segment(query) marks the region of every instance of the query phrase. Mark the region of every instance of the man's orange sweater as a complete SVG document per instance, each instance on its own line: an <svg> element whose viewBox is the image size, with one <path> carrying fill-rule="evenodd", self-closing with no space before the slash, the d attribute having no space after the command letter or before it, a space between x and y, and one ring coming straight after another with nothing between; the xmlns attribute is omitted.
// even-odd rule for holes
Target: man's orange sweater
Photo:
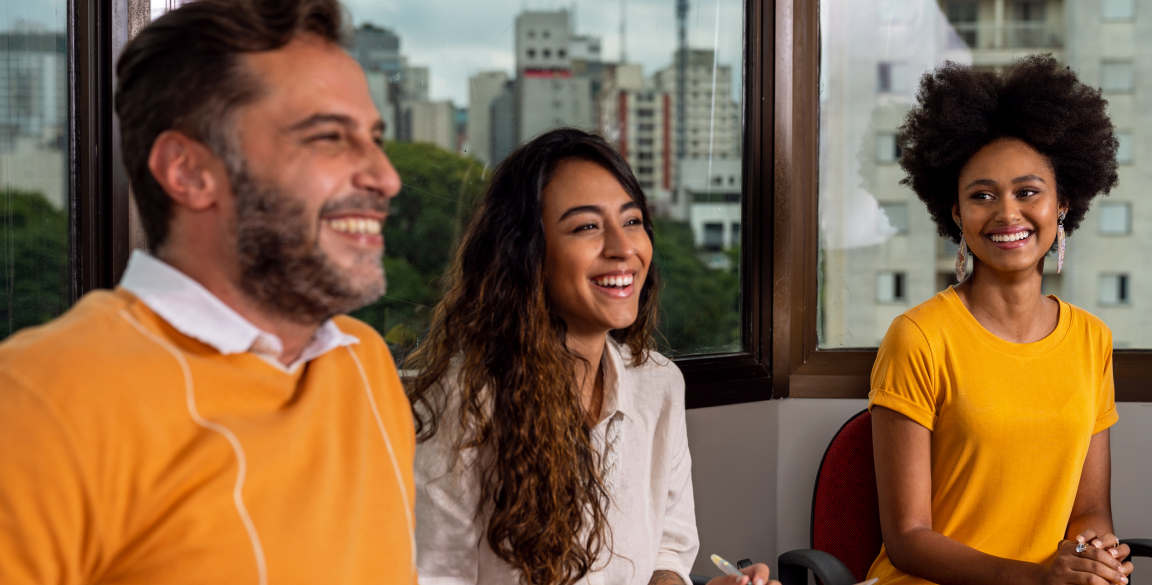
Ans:
<svg viewBox="0 0 1152 585"><path fill-rule="evenodd" d="M59 320L16 334L0 346L0 584L154 584L239 585L413 583L415 579L412 535L414 492L412 473L414 441L411 413L387 347L375 330L352 318L338 317L335 324L361 342L331 350L289 375L251 353L225 355L175 330L127 291L90 293Z"/></svg>

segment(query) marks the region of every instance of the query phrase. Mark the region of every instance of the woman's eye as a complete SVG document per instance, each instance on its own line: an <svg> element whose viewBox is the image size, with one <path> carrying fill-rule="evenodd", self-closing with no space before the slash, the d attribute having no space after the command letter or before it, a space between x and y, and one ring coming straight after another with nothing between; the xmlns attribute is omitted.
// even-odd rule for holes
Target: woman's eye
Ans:
<svg viewBox="0 0 1152 585"><path fill-rule="evenodd" d="M1023 197L1027 197L1038 193L1038 191L1033 189L1024 189L1019 192L1019 196Z"/></svg>
<svg viewBox="0 0 1152 585"><path fill-rule="evenodd" d="M591 229L596 229L598 226L595 224L585 224L579 226L575 228L574 232L585 231Z"/></svg>
<svg viewBox="0 0 1152 585"><path fill-rule="evenodd" d="M642 225L642 220L638 218L634 218L630 219L625 222L625 226L631 226Z"/></svg>
<svg viewBox="0 0 1152 585"><path fill-rule="evenodd" d="M972 198L977 199L989 199L992 197L990 193L986 192L973 193Z"/></svg>

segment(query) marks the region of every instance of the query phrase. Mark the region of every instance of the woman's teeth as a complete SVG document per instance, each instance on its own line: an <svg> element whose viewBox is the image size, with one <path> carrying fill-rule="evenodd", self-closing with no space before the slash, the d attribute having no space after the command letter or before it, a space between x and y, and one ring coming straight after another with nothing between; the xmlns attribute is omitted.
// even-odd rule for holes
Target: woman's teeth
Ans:
<svg viewBox="0 0 1152 585"><path fill-rule="evenodd" d="M599 286L606 287L614 287L621 288L629 286L633 283L633 275L622 275L620 276L609 276L592 279L593 283Z"/></svg>
<svg viewBox="0 0 1152 585"><path fill-rule="evenodd" d="M382 221L369 218L338 218L336 219L325 219L321 222L331 229L338 232L359 235L381 235Z"/></svg>
<svg viewBox="0 0 1152 585"><path fill-rule="evenodd" d="M989 236L992 241L999 243L1003 243L1012 242L1024 239L1032 235L1033 231L1022 231L1009 234L993 234Z"/></svg>

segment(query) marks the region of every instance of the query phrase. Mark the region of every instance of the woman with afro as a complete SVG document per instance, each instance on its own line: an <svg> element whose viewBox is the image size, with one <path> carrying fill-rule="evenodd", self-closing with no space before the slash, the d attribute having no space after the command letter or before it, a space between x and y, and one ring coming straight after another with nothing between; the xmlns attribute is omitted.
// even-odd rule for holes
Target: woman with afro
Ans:
<svg viewBox="0 0 1152 585"><path fill-rule="evenodd" d="M1133 564L1121 562L1130 552L1111 532L1109 427L1117 421L1113 384L1111 331L1098 317L1040 291L1045 261L1063 263L1064 236L1077 229L1095 196L1117 185L1117 141L1100 92L1081 83L1073 72L1046 55L1024 58L1001 74L950 63L923 76L916 102L901 130L903 180L925 203L941 235L961 244L956 273L961 282L895 319L882 342L872 374L870 394L883 547L869 573L883 584L1126 584Z"/></svg>

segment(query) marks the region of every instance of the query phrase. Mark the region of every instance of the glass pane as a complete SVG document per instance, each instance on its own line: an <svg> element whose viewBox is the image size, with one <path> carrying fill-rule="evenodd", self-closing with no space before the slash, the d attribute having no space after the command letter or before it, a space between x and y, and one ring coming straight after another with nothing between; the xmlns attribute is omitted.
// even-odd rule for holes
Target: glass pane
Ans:
<svg viewBox="0 0 1152 585"><path fill-rule="evenodd" d="M655 257L662 279L659 349L670 356L741 351L740 236L742 221L742 1L622 0L566 8L509 0L479 3L469 0L398 4L353 0L344 2L356 30L349 50L365 70L373 98L387 125L387 152L405 184L386 224L387 297L353 314L381 331L398 360L411 351L427 329L432 309L440 298L439 281L495 166L517 147L549 129L570 126L601 134L625 156L647 197L656 228ZM153 19L188 0L152 0ZM679 21L683 22L686 45L679 46Z"/></svg>
<svg viewBox="0 0 1152 585"><path fill-rule="evenodd" d="M69 293L68 264L68 194L66 145L68 89L66 42L67 0L7 0L0 14L0 284L0 340L24 327L42 324L67 309Z"/></svg>
<svg viewBox="0 0 1152 585"><path fill-rule="evenodd" d="M1141 325L1152 320L1152 266L1138 252L1138 238L1146 238L1152 215L1152 197L1141 185L1152 164L1140 157L1152 140L1145 117L1152 108L1152 88L1145 88L1135 64L1152 50L1152 37L1138 34L1132 0L1072 0L881 0L877 2L821 0L820 243L818 340L821 348L875 347L895 317L954 283L955 244L939 237L923 203L899 181L904 177L892 139L914 101L917 78L947 60L996 70L1029 53L1051 53L1078 73L1083 81L1104 89L1119 141L1120 183L1110 196L1097 199L1078 230L1069 239L1063 274L1055 275L1055 261L1046 263L1043 290L1100 316L1112 328L1116 347L1152 348L1152 329Z"/></svg>
<svg viewBox="0 0 1152 585"><path fill-rule="evenodd" d="M686 44L682 69L678 64L677 3L664 0L616 0L561 8L562 4L510 1L476 3L468 0L397 4L354 0L345 3L356 25L353 53L366 70L376 103L391 130L387 149L405 185L386 226L388 297L355 314L378 328L401 358L425 332L432 308L440 297L438 282L493 168L518 146L553 127L572 126L602 134L627 158L648 198L656 226L656 259L663 277L661 350L673 355L740 351L741 308L739 262L742 180L741 126L742 1L730 0L685 3Z"/></svg>

